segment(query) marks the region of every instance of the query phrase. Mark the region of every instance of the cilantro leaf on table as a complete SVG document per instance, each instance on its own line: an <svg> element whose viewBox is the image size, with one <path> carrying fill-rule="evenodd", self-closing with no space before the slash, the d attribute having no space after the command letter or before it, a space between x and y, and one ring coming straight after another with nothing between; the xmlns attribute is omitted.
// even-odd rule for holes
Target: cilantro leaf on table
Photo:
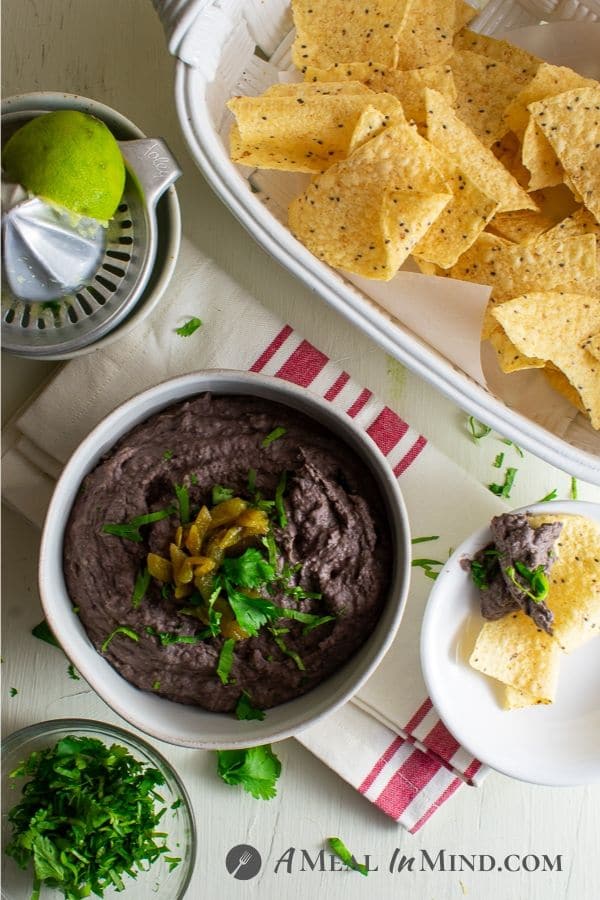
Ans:
<svg viewBox="0 0 600 900"><path fill-rule="evenodd" d="M217 771L222 780L232 786L239 785L257 799L271 799L276 796L276 782L281 772L281 763L269 744L242 750L217 751Z"/></svg>
<svg viewBox="0 0 600 900"><path fill-rule="evenodd" d="M488 489L497 496L508 499L513 486L517 470L515 467L506 467L504 482L501 484L493 483L488 485Z"/></svg>
<svg viewBox="0 0 600 900"><path fill-rule="evenodd" d="M45 618L40 623L32 628L31 634L38 639L61 649L60 645L50 628Z"/></svg>
<svg viewBox="0 0 600 900"><path fill-rule="evenodd" d="M192 335L196 330L202 326L202 320L196 316L192 317L186 322L181 326L175 329L176 334L183 337L187 337Z"/></svg>
<svg viewBox="0 0 600 900"><path fill-rule="evenodd" d="M340 838L336 837L329 837L327 842L332 852L347 866L353 870L360 872L364 876L368 876L368 869L366 865L357 862L355 858L348 849Z"/></svg>
<svg viewBox="0 0 600 900"><path fill-rule="evenodd" d="M483 438L489 435L492 430L491 428L478 420L473 416L468 416L467 423L468 429L473 439L476 443Z"/></svg>

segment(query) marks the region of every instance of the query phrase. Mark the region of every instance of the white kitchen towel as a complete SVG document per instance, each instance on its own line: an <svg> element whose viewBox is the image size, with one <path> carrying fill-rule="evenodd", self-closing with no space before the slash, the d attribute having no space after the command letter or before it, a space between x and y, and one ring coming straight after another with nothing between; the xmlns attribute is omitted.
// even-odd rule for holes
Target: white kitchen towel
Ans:
<svg viewBox="0 0 600 900"><path fill-rule="evenodd" d="M129 397L169 377L205 368L247 369L283 378L310 389L345 411L364 427L386 456L401 485L414 537L438 535L435 552L422 549L432 544L414 544L415 555L444 559L459 540L504 507L498 500L410 427L398 413L385 405L289 326L283 324L188 242L184 241L176 275L166 298L139 329L103 349L72 360L62 368L22 412L7 431L3 461L3 496L9 504L40 526L56 479L73 450L101 418ZM297 739L391 817L413 832L463 783L478 784L486 773L483 766L462 749L440 721L426 693L419 662L419 638L421 619L431 582L419 567L414 570L406 612L396 639L383 662L352 703L302 733ZM192 336L182 337L175 330L194 315L204 323Z"/></svg>

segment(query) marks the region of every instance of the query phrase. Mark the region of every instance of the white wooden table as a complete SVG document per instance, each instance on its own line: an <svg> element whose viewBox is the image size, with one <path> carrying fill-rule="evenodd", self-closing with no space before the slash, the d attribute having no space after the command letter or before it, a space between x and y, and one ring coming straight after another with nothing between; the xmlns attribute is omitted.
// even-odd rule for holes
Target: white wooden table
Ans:
<svg viewBox="0 0 600 900"><path fill-rule="evenodd" d="M493 773L480 789L461 789L415 837L405 833L295 742L289 739L276 747L284 767L276 800L261 802L217 779L214 754L161 746L184 779L193 799L198 826L198 860L188 898L288 897L449 899L468 896L482 900L592 900L600 895L598 848L600 832L600 788L554 789L528 785ZM491 462L497 449L470 441L466 429L466 414L403 368L334 313L264 254L210 191L189 156L180 133L172 96L172 61L167 52L161 26L148 0L3 0L3 96L35 90L63 90L103 101L133 120L148 135L163 135L184 169L179 191L185 234L265 304L376 392L446 453L483 483L495 480ZM63 653L30 637L30 630L42 617L35 580L39 534L15 513L5 509L3 536L3 645L2 688L4 733L46 718L81 716L121 722L83 682L70 680ZM18 408L56 365L2 355L3 422ZM314 857L329 835L339 835L359 855L367 853L378 870L365 878L348 871L300 871L302 848ZM519 474L512 496L517 507L556 489L560 498L568 497L571 478L528 454L519 463ZM235 881L224 868L228 849L243 842L255 846L264 858L260 874L250 881ZM492 871L429 871L421 851L434 858L444 849L448 870L450 854L489 854L497 860ZM416 860L413 872L389 872L394 849ZM292 873L275 864L290 846L298 849ZM510 854L529 857L517 872L508 871L503 861ZM579 483L579 498L600 500L600 489ZM561 856L561 871L550 870L543 858ZM508 866L519 867L515 855Z"/></svg>

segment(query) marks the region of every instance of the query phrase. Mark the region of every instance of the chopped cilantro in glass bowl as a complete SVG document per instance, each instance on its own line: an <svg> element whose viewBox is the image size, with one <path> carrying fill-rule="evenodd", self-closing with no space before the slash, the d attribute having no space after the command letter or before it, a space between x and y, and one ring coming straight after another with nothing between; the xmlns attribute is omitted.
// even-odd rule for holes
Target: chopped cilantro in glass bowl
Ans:
<svg viewBox="0 0 600 900"><path fill-rule="evenodd" d="M102 895L107 898L125 896L130 900L153 897L162 900L179 900L184 897L194 868L196 848L195 823L188 795L181 781L166 759L143 739L114 725L86 719L62 719L35 724L13 733L2 744L2 900L55 899ZM40 894L36 894L36 871L40 881ZM26 869L20 868L18 861L26 863Z"/></svg>

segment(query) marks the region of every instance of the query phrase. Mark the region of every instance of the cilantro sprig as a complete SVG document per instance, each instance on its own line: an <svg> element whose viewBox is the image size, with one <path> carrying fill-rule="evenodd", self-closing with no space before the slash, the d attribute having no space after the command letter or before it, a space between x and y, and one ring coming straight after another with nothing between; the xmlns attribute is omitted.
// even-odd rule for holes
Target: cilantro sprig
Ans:
<svg viewBox="0 0 600 900"><path fill-rule="evenodd" d="M232 786L239 785L257 799L271 799L276 796L276 784L281 772L281 762L268 744L241 750L223 750L217 751L217 770L218 774L224 782Z"/></svg>
<svg viewBox="0 0 600 900"><path fill-rule="evenodd" d="M329 837L327 842L332 852L349 868L356 871L365 876L369 875L366 864L358 863L353 855L339 837Z"/></svg>
<svg viewBox="0 0 600 900"><path fill-rule="evenodd" d="M203 325L202 320L195 316L192 317L181 326L175 329L176 334L183 337L190 336Z"/></svg>
<svg viewBox="0 0 600 900"><path fill-rule="evenodd" d="M125 875L134 877L170 851L158 826L165 812L158 790L166 782L162 773L134 758L127 749L117 744L110 746L95 738L70 736L63 738L53 746L34 752L10 774L11 779L29 778L20 800L7 815L14 831L4 850L24 870L32 865L34 873L34 898L42 885L60 890L68 900L76 900L93 894L100 896L111 886L121 891L126 889ZM164 856L169 867L177 865L180 858Z"/></svg>
<svg viewBox="0 0 600 900"><path fill-rule="evenodd" d="M515 479L517 473L517 469L513 467L506 467L504 481L502 484L492 483L488 485L488 489L497 496L508 499L510 495Z"/></svg>
<svg viewBox="0 0 600 900"><path fill-rule="evenodd" d="M144 540L139 530L142 526L163 520L176 512L176 508L171 506L164 509L134 517L129 523L105 523L102 527L101 532L139 543Z"/></svg>

